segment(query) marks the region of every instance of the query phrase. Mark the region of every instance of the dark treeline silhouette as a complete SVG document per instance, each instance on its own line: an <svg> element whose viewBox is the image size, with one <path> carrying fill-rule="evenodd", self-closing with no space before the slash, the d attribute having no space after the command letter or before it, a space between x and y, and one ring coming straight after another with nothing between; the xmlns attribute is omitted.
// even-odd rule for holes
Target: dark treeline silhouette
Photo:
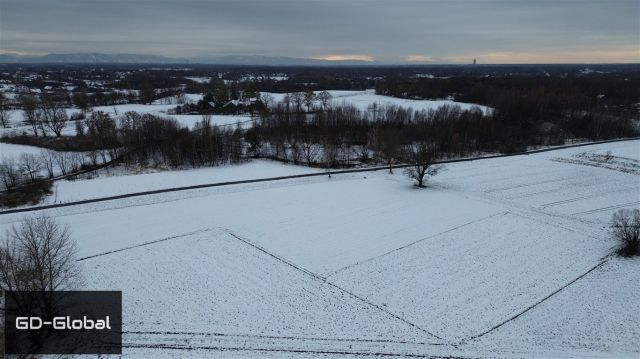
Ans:
<svg viewBox="0 0 640 359"><path fill-rule="evenodd" d="M175 120L163 118L147 114L140 115L134 112L128 112L121 118L119 132L120 145L131 153L122 160L127 164L137 164L141 166L157 166L166 165L171 167L190 166L212 166L230 163L237 163L243 160L243 151L242 132L240 128L232 129L222 128L212 125L210 116L204 115L202 120L197 124L193 130L179 125Z"/></svg>
<svg viewBox="0 0 640 359"><path fill-rule="evenodd" d="M633 117L637 117L638 108L634 107L640 97L640 72L624 72L624 73L600 74L585 76L578 74L562 76L516 76L488 77L465 76L448 78L391 78L377 82L376 92L380 94L408 98L441 98L452 97L458 101L487 105L495 109L495 117L502 121L502 130L508 133L514 144L518 143L534 145L553 143L569 138L585 138L595 140L634 135Z"/></svg>

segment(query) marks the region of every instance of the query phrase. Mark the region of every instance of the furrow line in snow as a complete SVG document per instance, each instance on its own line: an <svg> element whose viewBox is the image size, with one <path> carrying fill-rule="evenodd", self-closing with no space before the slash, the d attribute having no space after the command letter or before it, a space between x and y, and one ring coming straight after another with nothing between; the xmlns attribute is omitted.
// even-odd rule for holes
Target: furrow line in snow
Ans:
<svg viewBox="0 0 640 359"><path fill-rule="evenodd" d="M568 287L604 265L613 257L613 253L601 258L601 259L596 265L592 267L588 270L577 277L541 299L532 305L528 307L498 324L483 332L470 337L461 341L458 345L464 344L469 341L475 340L480 338L488 334L523 315L549 299L562 291Z"/></svg>
<svg viewBox="0 0 640 359"><path fill-rule="evenodd" d="M399 320L439 340L444 340L444 339L423 328L376 304L367 300L364 298L337 285L331 282L326 280L326 278L301 267L277 255L270 252L265 249L238 235L228 229L223 229L230 235L248 245L276 259L297 270L310 276L315 279L327 284L344 293L365 303L370 306L375 308L394 318Z"/></svg>
<svg viewBox="0 0 640 359"><path fill-rule="evenodd" d="M170 240L189 236L200 233L208 232L219 228L217 227L202 229L186 233L164 238L147 242L142 243L137 245L126 247L105 252L92 255L84 257L77 259L77 261L82 261L93 258L115 253L124 251L136 248L158 243Z"/></svg>
<svg viewBox="0 0 640 359"><path fill-rule="evenodd" d="M502 212L496 213L468 222L462 224L438 233L422 238L410 243L373 257L368 258L363 260L338 269L334 271L329 273L325 278L325 280L343 271L360 265L368 262L385 256L412 246L429 239L451 232L469 225L481 222L489 219L493 217L505 215L511 212L509 211Z"/></svg>

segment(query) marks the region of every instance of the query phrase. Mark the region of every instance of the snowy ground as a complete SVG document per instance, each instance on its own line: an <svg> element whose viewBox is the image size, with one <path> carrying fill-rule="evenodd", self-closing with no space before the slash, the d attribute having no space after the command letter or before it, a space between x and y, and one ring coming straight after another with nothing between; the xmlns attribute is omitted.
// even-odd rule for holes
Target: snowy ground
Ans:
<svg viewBox="0 0 640 359"><path fill-rule="evenodd" d="M84 161L84 163L91 163L91 160L87 153L79 152L51 151L44 148L37 147L35 146L11 144L0 142L0 161L7 160L14 160L16 165L20 166L21 156L24 154L30 154L40 158L44 154L51 152L51 153L64 154L67 159L69 169L72 167L69 161ZM54 158L53 171L54 176L62 175L61 167L59 166L57 161ZM43 178L48 176L48 172L44 166L40 166L38 173ZM0 190L4 190L4 186L0 183ZM102 163L101 157L97 159L98 163ZM106 157L109 161L109 156L107 153Z"/></svg>
<svg viewBox="0 0 640 359"><path fill-rule="evenodd" d="M148 113L164 117L176 119L182 125L192 128L197 122L202 120L202 116L198 115L171 115L168 113L178 105L176 103L170 104L163 104L161 100L152 104L126 104L110 106L98 106L91 109L94 111L100 111L108 113L112 116L116 117L130 111L134 111L140 113ZM10 128L0 128L0 136L14 134L18 135L24 133L31 135L32 131L31 127L24 123L24 114L22 110L13 110L9 119ZM247 127L251 122L251 117L247 115L234 116L232 115L212 115L211 124L221 126L234 125L238 122ZM62 131L62 135L67 136L72 136L76 134L75 127L75 122L69 121ZM199 94L186 94L187 100L191 102L198 102L203 96ZM65 110L69 116L81 110L74 108L69 108Z"/></svg>
<svg viewBox="0 0 640 359"><path fill-rule="evenodd" d="M414 189L403 175L377 172L259 183L161 194L43 211L70 225L79 247L87 289L123 289L126 354L132 357L338 357L342 352L365 358L366 354L513 358L584 357L637 358L640 354L639 261L608 257L615 243L607 236L606 223L615 209L640 207L640 175L606 167L565 161L585 153L624 154L631 160L640 160L640 140L447 165L447 170L432 180L428 189ZM58 188L59 197L68 192L89 193L91 184L102 193L121 190L122 182L106 177L104 182L89 180L77 187ZM0 215L0 232L20 219L22 214ZM223 178L241 178L249 172L241 166L229 168ZM169 184L182 181L167 172L152 175L166 178ZM142 179L134 188L146 187Z"/></svg>
<svg viewBox="0 0 640 359"><path fill-rule="evenodd" d="M43 149L38 147L25 145L10 144L6 143L0 142L0 158L12 157L16 159L23 154L28 154L39 155Z"/></svg>
<svg viewBox="0 0 640 359"><path fill-rule="evenodd" d="M379 95L375 94L375 90L357 91L350 91L332 90L328 92L332 95L330 103L334 105L350 104L355 106L362 111L366 110L371 104L375 103L380 107L390 105L394 105L417 110L427 110L434 109L446 105L453 106L457 105L464 109L469 109L476 106L486 113L489 109L484 106L447 100L418 100L404 99L388 96ZM275 101L281 102L285 98L286 93L267 93L273 96ZM315 105L319 105L318 100ZM316 94L321 91L315 91Z"/></svg>
<svg viewBox="0 0 640 359"><path fill-rule="evenodd" d="M253 118L248 115L211 115L211 124L217 126L225 126L233 129L238 124L243 128L250 127L253 122ZM170 115L166 117L175 119L179 123L192 129L197 123L202 121L202 115Z"/></svg>
<svg viewBox="0 0 640 359"><path fill-rule="evenodd" d="M273 177L314 172L312 168L283 164L279 162L266 160L256 160L246 164L201 168L186 170L148 170L139 174L132 174L130 169L118 168L106 168L90 174L91 179L78 179L71 181L59 181L54 184L53 194L43 199L43 204L60 203L146 191L175 187L179 187L221 182L251 179L259 177Z"/></svg>

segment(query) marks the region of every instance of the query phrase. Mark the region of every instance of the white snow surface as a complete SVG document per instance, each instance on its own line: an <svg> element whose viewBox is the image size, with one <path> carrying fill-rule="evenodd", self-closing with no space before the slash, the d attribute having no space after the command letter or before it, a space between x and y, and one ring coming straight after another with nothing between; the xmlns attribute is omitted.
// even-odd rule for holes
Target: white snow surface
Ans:
<svg viewBox="0 0 640 359"><path fill-rule="evenodd" d="M284 164L275 161L265 160L256 160L248 163L224 166L199 168L186 170L155 170L151 169L137 174L131 174L130 170L122 168L107 168L91 174L92 178L88 179L78 179L71 181L57 181L53 189L53 194L44 199L43 204L60 203L147 191L176 187L180 187L251 179L259 177L272 177L299 174L313 172L312 168Z"/></svg>
<svg viewBox="0 0 640 359"><path fill-rule="evenodd" d="M359 110L363 111L367 110L369 106L375 103L380 107L392 105L399 106L406 108L411 108L417 111L435 109L442 106L459 106L465 110L477 107L486 113L491 109L485 106L448 100L421 100L405 99L394 97L375 94L375 90L369 89L364 91L354 91L332 90L328 91L331 95L330 103L334 105L350 104L356 106ZM273 96L275 101L282 102L287 93L273 93L263 92ZM320 91L314 91L317 95ZM319 105L318 100L315 105Z"/></svg>
<svg viewBox="0 0 640 359"><path fill-rule="evenodd" d="M110 106L96 106L91 110L105 112L114 117L120 116L129 111L134 111L142 114L147 113L167 118L172 118L182 125L191 128L198 122L202 120L202 116L198 115L173 115L168 113L179 104L175 103L171 104L153 103L155 104L125 104ZM9 120L10 128L0 128L0 136L4 135L15 134L19 135L25 133L32 136L32 127L24 123L24 114L22 110L13 110ZM250 125L252 118L247 115L212 115L211 124L221 126L229 126L234 125L239 122L245 127ZM61 134L65 136L72 136L76 134L75 125L75 121L68 121ZM203 95L195 94L186 94L188 101L195 102L199 101ZM67 108L66 111L69 116L81 110L74 108Z"/></svg>
<svg viewBox="0 0 640 359"><path fill-rule="evenodd" d="M605 227L613 210L640 207L640 175L599 164L566 161L584 153L619 154L638 161L639 140L446 165L447 170L429 180L427 189L417 189L398 171L314 177L167 193L39 211L70 225L78 246L87 289L115 289L124 291L125 354L131 357L331 357L350 352L354 358L372 355L420 355L515 358L584 357L633 358L640 356L639 261L608 256L616 245ZM85 198L92 188L103 193L120 193L125 182L110 177L57 188L58 197ZM135 188L153 188L155 179L147 187L143 178L166 177L167 184L188 183L170 172L130 176ZM203 178L219 169L227 179L246 177L254 163L226 168L213 168ZM0 233L19 221L24 214L0 214ZM197 172L181 171L185 178L198 178ZM159 344L177 349L158 349Z"/></svg>
<svg viewBox="0 0 640 359"><path fill-rule="evenodd" d="M39 147L26 145L22 145L12 144L0 142L0 159L10 157L17 159L20 155L24 154L28 154L39 155L43 149Z"/></svg>
<svg viewBox="0 0 640 359"><path fill-rule="evenodd" d="M211 81L211 77L199 77L194 76L190 77L185 77L185 79L188 79L197 83L204 84L208 83Z"/></svg>

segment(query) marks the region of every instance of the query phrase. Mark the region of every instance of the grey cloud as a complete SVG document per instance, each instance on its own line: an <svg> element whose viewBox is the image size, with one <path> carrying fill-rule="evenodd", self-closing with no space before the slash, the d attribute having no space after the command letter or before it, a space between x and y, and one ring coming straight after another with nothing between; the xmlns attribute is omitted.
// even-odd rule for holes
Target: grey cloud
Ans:
<svg viewBox="0 0 640 359"><path fill-rule="evenodd" d="M560 1L506 1L472 0L449 1L373 0L231 0L208 1L199 0L0 0L0 50L39 53L62 52L141 52L180 57L237 54L308 57L335 54L352 54L369 55L384 61L396 61L408 55L421 55L440 60L463 55L472 56L500 52L547 53L573 51L588 53L592 51L637 52L640 33L640 3L635 0L600 1L590 0Z"/></svg>

